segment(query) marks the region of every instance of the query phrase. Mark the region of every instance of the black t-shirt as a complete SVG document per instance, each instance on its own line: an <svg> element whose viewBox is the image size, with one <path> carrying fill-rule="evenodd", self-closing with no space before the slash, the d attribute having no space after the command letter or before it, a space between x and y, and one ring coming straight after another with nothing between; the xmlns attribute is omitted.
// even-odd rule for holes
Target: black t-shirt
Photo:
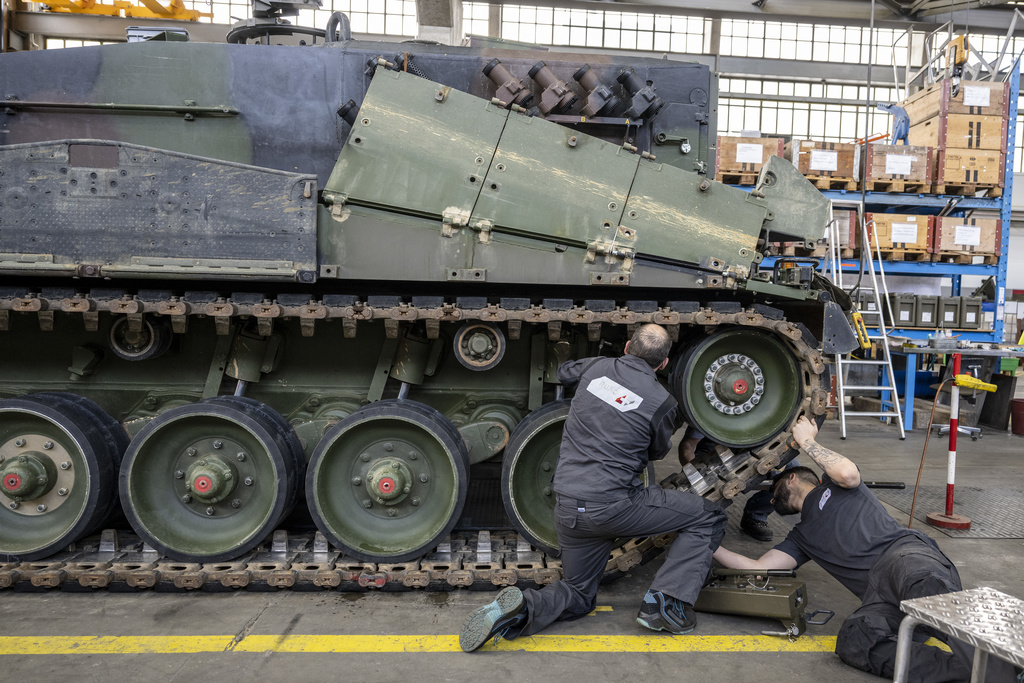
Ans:
<svg viewBox="0 0 1024 683"><path fill-rule="evenodd" d="M935 542L923 533L900 526L888 513L870 490L861 482L856 488L846 489L837 485L825 474L821 484L808 493L803 503L800 520L776 549L794 558L799 566L812 559L862 600L866 591L868 572L877 559L894 543L915 542L916 538L937 549Z"/></svg>
<svg viewBox="0 0 1024 683"><path fill-rule="evenodd" d="M561 496L592 502L612 502L628 497L631 491L642 486L640 477L650 461L662 458L670 449L677 403L660 383L651 367L639 357L625 355L618 358L591 358L563 363L558 370L559 380L567 386L578 385L564 428L554 480L554 490Z"/></svg>

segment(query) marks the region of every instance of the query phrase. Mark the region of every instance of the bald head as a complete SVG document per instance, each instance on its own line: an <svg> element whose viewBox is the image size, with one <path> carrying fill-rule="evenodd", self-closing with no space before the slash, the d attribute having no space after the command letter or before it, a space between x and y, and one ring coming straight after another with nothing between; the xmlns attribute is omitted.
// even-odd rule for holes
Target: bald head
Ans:
<svg viewBox="0 0 1024 683"><path fill-rule="evenodd" d="M658 369L665 363L671 345L671 341L667 332L663 327L655 324L645 324L636 331L627 346L626 353L642 359L652 368Z"/></svg>

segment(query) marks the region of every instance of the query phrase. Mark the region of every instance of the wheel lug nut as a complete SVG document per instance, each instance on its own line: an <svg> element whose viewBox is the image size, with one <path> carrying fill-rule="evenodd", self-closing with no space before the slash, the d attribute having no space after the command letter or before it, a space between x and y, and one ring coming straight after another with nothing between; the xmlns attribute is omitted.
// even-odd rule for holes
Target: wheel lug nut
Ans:
<svg viewBox="0 0 1024 683"><path fill-rule="evenodd" d="M417 452L413 451L412 450L409 454L409 459L414 460L418 459L419 455Z"/></svg>
<svg viewBox="0 0 1024 683"><path fill-rule="evenodd" d="M353 485L358 486L362 485L362 481L360 477L356 477L352 479L352 481Z"/></svg>
<svg viewBox="0 0 1024 683"><path fill-rule="evenodd" d="M25 445L26 441L22 438L18 438L15 442L15 446L19 447L23 447Z"/></svg>
<svg viewBox="0 0 1024 683"><path fill-rule="evenodd" d="M545 487L542 491L543 495L547 497L551 497L552 491L550 487Z"/></svg>
<svg viewBox="0 0 1024 683"><path fill-rule="evenodd" d="M247 486L252 486L255 480L251 477L246 477L243 483Z"/></svg>
<svg viewBox="0 0 1024 683"><path fill-rule="evenodd" d="M54 444L50 441L46 441L45 443L44 441L43 447L45 450L49 450L53 448Z"/></svg>
<svg viewBox="0 0 1024 683"><path fill-rule="evenodd" d="M68 489L66 488L60 488L57 492L59 496L66 496L68 493Z"/></svg>
<svg viewBox="0 0 1024 683"><path fill-rule="evenodd" d="M548 463L544 463L542 466L542 470L546 472L551 471L551 465Z"/></svg>
<svg viewBox="0 0 1024 683"><path fill-rule="evenodd" d="M48 507L44 504L39 504L35 509L39 512L45 512L47 508Z"/></svg>
<svg viewBox="0 0 1024 683"><path fill-rule="evenodd" d="M414 506L419 506L421 502L419 498L412 498L410 503Z"/></svg>
<svg viewBox="0 0 1024 683"><path fill-rule="evenodd" d="M213 442L213 448L216 449L221 449L223 446L223 442L218 440Z"/></svg>
<svg viewBox="0 0 1024 683"><path fill-rule="evenodd" d="M419 478L422 484L423 483L427 483L429 480L429 476L426 474L421 474Z"/></svg>
<svg viewBox="0 0 1024 683"><path fill-rule="evenodd" d="M366 499L362 501L362 505L363 507L368 509L372 507L372 502L368 499Z"/></svg>
<svg viewBox="0 0 1024 683"><path fill-rule="evenodd" d="M193 457L197 455L197 449L193 447L189 447L186 452L189 457Z"/></svg>
<svg viewBox="0 0 1024 683"><path fill-rule="evenodd" d="M178 470L176 471L175 471L174 475L176 479L180 479L184 478L185 474L182 470Z"/></svg>
<svg viewBox="0 0 1024 683"><path fill-rule="evenodd" d="M205 466L207 463L208 462L204 459L200 459L197 464L200 466Z"/></svg>
<svg viewBox="0 0 1024 683"><path fill-rule="evenodd" d="M9 508L13 510L17 509L20 507L20 503L16 501L11 501L13 502L9 503Z"/></svg>
<svg viewBox="0 0 1024 683"><path fill-rule="evenodd" d="M234 499L231 503L231 507L236 509L240 507L242 502L238 499Z"/></svg>
<svg viewBox="0 0 1024 683"><path fill-rule="evenodd" d="M393 508L388 510L388 516L390 517L394 517L397 515L397 511Z"/></svg>
<svg viewBox="0 0 1024 683"><path fill-rule="evenodd" d="M403 488L403 493L407 494L411 491L411 487L407 485Z"/></svg>
<svg viewBox="0 0 1024 683"><path fill-rule="evenodd" d="M386 452L392 452L394 447L392 443L388 442L384 443L383 448Z"/></svg>
<svg viewBox="0 0 1024 683"><path fill-rule="evenodd" d="M360 455L360 457L361 461L366 462L370 461L370 456L368 453L364 453Z"/></svg>
<svg viewBox="0 0 1024 683"><path fill-rule="evenodd" d="M236 459L240 462L244 462L246 459L246 455L244 452L240 452L236 455Z"/></svg>
<svg viewBox="0 0 1024 683"><path fill-rule="evenodd" d="M192 500L192 496L188 494L184 494L186 495L182 496L181 501L186 504L190 503Z"/></svg>
<svg viewBox="0 0 1024 683"><path fill-rule="evenodd" d="M205 510L207 516L213 516L215 512L215 508L211 506L211 507L206 508L206 512Z"/></svg>
<svg viewBox="0 0 1024 683"><path fill-rule="evenodd" d="M67 461L60 463L60 468L63 470L67 470L71 468L71 462Z"/></svg>
<svg viewBox="0 0 1024 683"><path fill-rule="evenodd" d="M400 470L400 464L397 462L393 462L392 465L392 469L398 470L399 468Z"/></svg>

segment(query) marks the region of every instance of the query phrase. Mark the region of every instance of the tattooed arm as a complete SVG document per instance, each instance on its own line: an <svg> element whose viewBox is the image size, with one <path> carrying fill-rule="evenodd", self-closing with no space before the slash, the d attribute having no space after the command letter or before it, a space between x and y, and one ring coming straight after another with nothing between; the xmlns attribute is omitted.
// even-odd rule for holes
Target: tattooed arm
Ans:
<svg viewBox="0 0 1024 683"><path fill-rule="evenodd" d="M838 485L844 488L856 488L861 482L860 472L854 463L844 456L820 445L813 439L817 433L817 427L805 417L801 417L793 428L793 437L802 450Z"/></svg>

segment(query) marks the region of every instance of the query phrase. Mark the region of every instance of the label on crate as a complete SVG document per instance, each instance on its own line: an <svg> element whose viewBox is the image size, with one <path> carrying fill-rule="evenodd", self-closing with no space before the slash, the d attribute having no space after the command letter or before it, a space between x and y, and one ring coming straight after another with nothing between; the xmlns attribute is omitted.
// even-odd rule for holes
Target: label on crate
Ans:
<svg viewBox="0 0 1024 683"><path fill-rule="evenodd" d="M922 322L927 323L931 323L932 321L932 314L931 312L923 311L922 314Z"/></svg>
<svg viewBox="0 0 1024 683"><path fill-rule="evenodd" d="M885 171L885 175L909 175L912 171L912 162L918 160L916 156L893 154L886 154Z"/></svg>
<svg viewBox="0 0 1024 683"><path fill-rule="evenodd" d="M837 171L838 167L838 152L831 150L825 150L811 149L810 154L809 169L821 171Z"/></svg>
<svg viewBox="0 0 1024 683"><path fill-rule="evenodd" d="M899 318L901 322L910 320L910 310L899 310Z"/></svg>
<svg viewBox="0 0 1024 683"><path fill-rule="evenodd" d="M969 225L956 225L955 230L954 243L958 245L973 246L980 246L981 242L981 227Z"/></svg>
<svg viewBox="0 0 1024 683"><path fill-rule="evenodd" d="M977 321L976 312L966 312L965 314L967 323L974 323Z"/></svg>
<svg viewBox="0 0 1024 683"><path fill-rule="evenodd" d="M944 314L944 322L951 323L955 321L955 313L952 311L946 311Z"/></svg>
<svg viewBox="0 0 1024 683"><path fill-rule="evenodd" d="M918 227L917 223L901 223L893 222L892 227L891 241L893 244L902 243L909 243L916 244L918 240Z"/></svg>
<svg viewBox="0 0 1024 683"><path fill-rule="evenodd" d="M982 107L986 107L990 106L990 89L982 86L964 86L963 105L971 107L975 106Z"/></svg>
<svg viewBox="0 0 1024 683"><path fill-rule="evenodd" d="M751 144L737 143L736 148L736 157L735 161L738 163L744 163L761 164L764 159L764 148L758 144Z"/></svg>

